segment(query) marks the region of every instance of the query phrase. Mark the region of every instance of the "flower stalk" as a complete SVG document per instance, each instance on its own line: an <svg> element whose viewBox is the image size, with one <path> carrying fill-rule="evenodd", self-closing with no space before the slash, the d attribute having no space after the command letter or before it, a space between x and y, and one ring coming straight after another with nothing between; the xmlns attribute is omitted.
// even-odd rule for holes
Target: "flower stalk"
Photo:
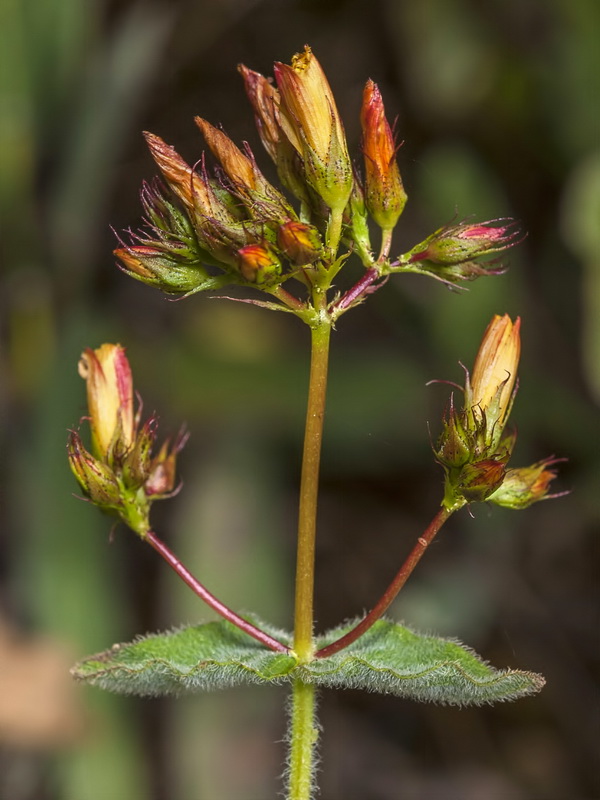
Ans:
<svg viewBox="0 0 600 800"><path fill-rule="evenodd" d="M347 647L367 632L377 620L381 618L401 590L433 540L441 528L454 511L442 507L435 516L429 526L418 539L409 555L387 588L371 611L350 631L339 639L316 652L314 658L326 658L338 652Z"/></svg>
<svg viewBox="0 0 600 800"><path fill-rule="evenodd" d="M311 360L300 488L295 596L294 650L301 662L311 660L313 653L313 618L315 551L318 485L326 394L331 323L327 317L311 329Z"/></svg>
<svg viewBox="0 0 600 800"><path fill-rule="evenodd" d="M146 534L144 538L175 572L194 592L201 599L222 617L233 624L271 650L282 653L289 653L289 648L256 626L241 617L220 601L210 592L204 586L181 562L163 541L159 539L155 532L150 530Z"/></svg>

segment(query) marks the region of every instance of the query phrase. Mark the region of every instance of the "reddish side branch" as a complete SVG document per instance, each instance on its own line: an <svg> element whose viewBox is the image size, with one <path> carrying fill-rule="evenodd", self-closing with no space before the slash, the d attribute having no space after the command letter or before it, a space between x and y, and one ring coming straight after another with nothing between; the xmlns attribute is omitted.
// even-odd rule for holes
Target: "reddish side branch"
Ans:
<svg viewBox="0 0 600 800"><path fill-rule="evenodd" d="M385 612L394 600L437 533L450 516L451 512L442 507L424 533L418 539L411 552L396 575L383 594L378 602L356 627L336 641L317 651L315 655L316 658L324 658L335 654L355 641L369 629Z"/></svg>
<svg viewBox="0 0 600 800"><path fill-rule="evenodd" d="M225 619L272 650L283 653L289 653L289 648L263 631L241 617L221 602L196 579L173 553L156 535L153 531L148 531L144 539L155 549L185 583L206 603Z"/></svg>

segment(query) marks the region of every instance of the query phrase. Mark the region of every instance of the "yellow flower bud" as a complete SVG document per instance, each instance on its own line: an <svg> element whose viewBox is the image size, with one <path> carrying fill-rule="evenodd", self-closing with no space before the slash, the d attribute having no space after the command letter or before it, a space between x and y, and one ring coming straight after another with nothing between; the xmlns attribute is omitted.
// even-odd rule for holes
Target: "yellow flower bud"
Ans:
<svg viewBox="0 0 600 800"><path fill-rule="evenodd" d="M516 385L517 371L520 354L520 318L513 322L506 313L503 317L495 314L484 335L475 362L472 375L467 383L465 398L465 408L471 408L475 416L485 415L487 436L492 435L494 440L499 439L509 414Z"/></svg>
<svg viewBox="0 0 600 800"><path fill-rule="evenodd" d="M279 120L284 133L298 153L303 158L306 180L332 209L343 210L349 198L353 181L352 170L343 127L330 86L322 69L308 45L303 52L293 56L291 66L277 62L274 66L275 77L280 95Z"/></svg>
<svg viewBox="0 0 600 800"><path fill-rule="evenodd" d="M92 446L97 457L105 461L109 460L116 445L120 451L126 451L132 446L135 436L135 425L133 405L133 385L130 367L123 348L117 344L104 344L96 350L88 348L84 351L79 362L78 369L80 376L86 380L88 406L92 436Z"/></svg>

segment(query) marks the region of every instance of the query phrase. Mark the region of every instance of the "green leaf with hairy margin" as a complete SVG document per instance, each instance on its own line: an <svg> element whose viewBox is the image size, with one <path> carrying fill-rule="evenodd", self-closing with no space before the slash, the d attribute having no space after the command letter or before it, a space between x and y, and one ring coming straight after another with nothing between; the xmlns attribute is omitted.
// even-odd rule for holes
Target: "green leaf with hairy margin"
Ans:
<svg viewBox="0 0 600 800"><path fill-rule="evenodd" d="M400 625L381 619L356 642L337 654L301 665L293 654L282 654L269 650L227 622L214 622L141 638L130 644L116 645L110 650L82 661L72 670L75 677L97 686L120 693L152 696L211 690L246 683L283 683L298 678L321 687L359 688L406 697L419 701L463 705L480 704L513 699L540 691L545 682L541 675L515 670L495 670L484 662L473 652L456 641L418 634ZM354 625L347 624L318 638L317 649L345 635ZM253 620L272 636L289 645L291 638L288 634Z"/></svg>
<svg viewBox="0 0 600 800"><path fill-rule="evenodd" d="M420 634L398 624L381 619L363 636L344 650L325 659L318 659L305 666L299 666L298 671L306 672L309 680L320 686L358 688L410 698L422 702L461 705L475 705L510 700L538 692L546 682L540 674L513 670L497 670L491 667L471 650L455 640ZM318 646L322 647L338 639L354 627L352 622L319 637Z"/></svg>
<svg viewBox="0 0 600 800"><path fill-rule="evenodd" d="M275 652L265 647L230 623L218 621L142 637L129 644L114 645L110 650L87 658L73 668L72 673L75 677L102 688L120 693L147 696L154 696L213 690L246 683L281 682L297 664L295 656ZM270 627L268 633L287 642L288 635Z"/></svg>

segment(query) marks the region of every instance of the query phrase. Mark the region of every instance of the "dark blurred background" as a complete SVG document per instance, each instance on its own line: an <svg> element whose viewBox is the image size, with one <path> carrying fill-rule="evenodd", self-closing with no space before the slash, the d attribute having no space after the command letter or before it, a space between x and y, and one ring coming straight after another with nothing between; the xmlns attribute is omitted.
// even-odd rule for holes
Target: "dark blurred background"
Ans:
<svg viewBox="0 0 600 800"><path fill-rule="evenodd" d="M290 627L297 488L308 361L308 334L295 319L200 296L176 303L122 275L113 265L114 229L139 225L138 186L156 173L139 131L146 128L162 136L193 163L203 147L191 117L196 113L222 125L237 142L247 138L266 167L236 66L239 61L268 74L273 60L286 61L308 41L327 71L354 151L358 151L361 90L368 76L378 82L403 144L398 157L410 200L393 246L400 253L452 218L517 217L528 233L505 276L480 280L458 294L422 277L397 278L339 324L334 340L322 476L316 605L319 631L371 606L440 502L440 474L431 456L427 423L436 433L449 387L424 384L433 377L461 381L460 359L469 365L492 313L523 316L521 387L512 417L519 430L514 466L550 455L568 456L556 488L573 492L520 513L480 505L453 518L391 610L394 617L420 629L458 637L496 665L540 671L549 682L538 697L483 709L442 708L354 691L322 694L322 800L587 800L598 797L598 593L600 330L600 5L594 0L192 0L144 2L97 0L3 0L0 31L0 204L2 219L0 294L0 797L4 800L259 800L276 796L284 753L283 690L250 688L177 701L124 699L72 684L67 670L74 660L142 632L208 619L211 615L152 552L121 527L109 540L111 521L77 499L65 456L66 431L85 412L84 387L75 368L82 348L113 340L126 345L146 411L158 409L165 435L186 421L193 435L181 459L184 492L155 511L156 527L191 569L233 608L252 609L276 624Z"/></svg>

